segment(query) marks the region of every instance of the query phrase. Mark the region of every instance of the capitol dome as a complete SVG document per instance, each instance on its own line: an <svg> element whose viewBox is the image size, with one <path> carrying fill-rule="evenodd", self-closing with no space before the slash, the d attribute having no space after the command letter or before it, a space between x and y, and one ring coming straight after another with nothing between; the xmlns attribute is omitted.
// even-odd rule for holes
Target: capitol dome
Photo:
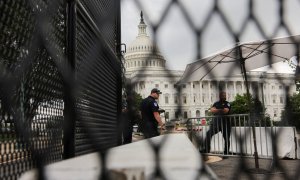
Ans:
<svg viewBox="0 0 300 180"><path fill-rule="evenodd" d="M139 31L138 35L134 41L128 46L127 51L124 57L125 59L126 74L127 73L131 74L132 72L137 71L143 69L151 69L155 70L164 69L165 67L165 60L163 56L161 54L158 48L153 42L147 34L146 30L147 26L144 21L142 11L141 14L141 18L140 22L138 26Z"/></svg>

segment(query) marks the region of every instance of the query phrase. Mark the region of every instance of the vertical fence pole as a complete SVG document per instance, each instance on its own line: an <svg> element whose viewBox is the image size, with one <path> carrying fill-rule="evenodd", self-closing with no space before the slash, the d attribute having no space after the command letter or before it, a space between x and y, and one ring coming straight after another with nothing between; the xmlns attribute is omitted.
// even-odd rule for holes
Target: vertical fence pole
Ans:
<svg viewBox="0 0 300 180"><path fill-rule="evenodd" d="M117 131L118 145L122 144L122 127L121 129L122 122L120 121L124 120L121 118L122 110L122 90L125 85L122 78L125 78L123 76L125 72L123 72L123 66L122 61L123 57L121 45L121 4L120 0L115 0L115 13L115 32L116 36L115 41L115 50L120 63L121 64L120 69L116 70L120 73L118 77L117 78L117 103Z"/></svg>
<svg viewBox="0 0 300 180"><path fill-rule="evenodd" d="M65 82L64 85L65 92L64 95L64 123L63 132L63 159L67 159L75 156L75 122L76 118L75 113L75 103L72 96L73 95L71 87L71 83ZM71 78L75 78L74 73L75 66L76 48L75 40L76 36L76 4L75 0L68 0L66 10L66 24L67 30L66 28L67 33L66 38L67 47L66 48L67 64L71 69L71 74L72 72ZM66 82L70 79L65 79Z"/></svg>

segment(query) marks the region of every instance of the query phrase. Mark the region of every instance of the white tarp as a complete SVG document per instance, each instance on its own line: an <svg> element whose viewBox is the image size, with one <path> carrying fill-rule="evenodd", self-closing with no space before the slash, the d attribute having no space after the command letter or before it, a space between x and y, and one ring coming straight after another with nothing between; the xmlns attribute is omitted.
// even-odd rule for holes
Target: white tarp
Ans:
<svg viewBox="0 0 300 180"><path fill-rule="evenodd" d="M299 35L293 36L273 39L269 41L266 40L262 41L243 43L239 44L227 50L217 53L213 55L196 61L187 65L185 70L179 83L185 83L194 81L198 81L206 79L214 79L220 77L226 77L239 74L245 74L245 72L241 70L241 63L244 63L247 72L248 71L252 70L283 61L289 61L292 57L297 56L297 47L300 37Z"/></svg>
<svg viewBox="0 0 300 180"><path fill-rule="evenodd" d="M277 145L277 154L279 158L286 158L299 159L300 154L299 147L297 142L296 131L294 127L256 127L255 130L256 138L257 152L260 157L271 157L273 154L272 142ZM251 127L232 127L231 131L230 140L230 153L241 153L241 145L242 145L243 150L243 154L252 156L254 153L254 149L253 132ZM224 141L221 131L219 133L213 136L211 142L211 152L223 153L224 149ZM197 132L197 135L201 138L205 138L205 135L209 128L208 126L203 126L201 131ZM274 139L270 133L273 132L275 136ZM240 137L243 143L241 144L239 142ZM278 139L276 141L275 137Z"/></svg>

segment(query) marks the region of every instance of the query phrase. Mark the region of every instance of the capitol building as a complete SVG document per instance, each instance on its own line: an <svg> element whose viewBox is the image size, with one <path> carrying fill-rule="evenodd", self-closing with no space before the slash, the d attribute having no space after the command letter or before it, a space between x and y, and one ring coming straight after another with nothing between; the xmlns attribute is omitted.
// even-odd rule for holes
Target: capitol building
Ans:
<svg viewBox="0 0 300 180"><path fill-rule="evenodd" d="M166 61L160 52L158 48L147 34L147 26L141 14L141 19L138 28L138 34L135 40L127 47L127 51L124 57L125 61L124 65L126 70L125 76L133 85L133 89L144 98L148 96L152 88L159 88L162 92L158 101L160 107L165 110L165 119L202 117L207 115L209 109L214 102L218 100L218 95L220 87L227 93L227 101L232 102L236 95L246 93L246 89L243 76L239 74L219 78L200 80L192 80L183 84L179 83L182 77L185 72L180 70L170 70L166 69ZM296 88L293 73L272 73L260 71L249 71L247 75L249 83L249 90L252 95L255 89L260 99L266 108L266 113L270 116L272 120L277 121L281 119L281 113L285 107L286 95L285 86L290 86L289 96L296 92ZM177 111L179 103L181 106L181 117L178 117ZM178 91L179 85L181 90L179 95Z"/></svg>

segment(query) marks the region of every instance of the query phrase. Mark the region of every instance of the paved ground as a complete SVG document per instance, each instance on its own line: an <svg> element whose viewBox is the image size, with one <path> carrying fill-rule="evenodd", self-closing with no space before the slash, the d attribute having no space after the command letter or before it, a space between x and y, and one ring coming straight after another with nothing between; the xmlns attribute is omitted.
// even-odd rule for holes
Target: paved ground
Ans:
<svg viewBox="0 0 300 180"><path fill-rule="evenodd" d="M294 177L296 173L300 174L300 160L280 160L279 163L283 169L277 169L268 172L268 170L271 170L272 160L268 159L259 159L259 169L255 168L255 160L252 158L244 158L246 166L243 169L242 163L242 159L237 157L229 157L228 159L224 159L219 161L207 163L218 177L220 180L237 179L254 179L261 180L265 179L278 180L284 180L289 179L293 180L295 179L300 179L300 177L298 174L298 178Z"/></svg>

